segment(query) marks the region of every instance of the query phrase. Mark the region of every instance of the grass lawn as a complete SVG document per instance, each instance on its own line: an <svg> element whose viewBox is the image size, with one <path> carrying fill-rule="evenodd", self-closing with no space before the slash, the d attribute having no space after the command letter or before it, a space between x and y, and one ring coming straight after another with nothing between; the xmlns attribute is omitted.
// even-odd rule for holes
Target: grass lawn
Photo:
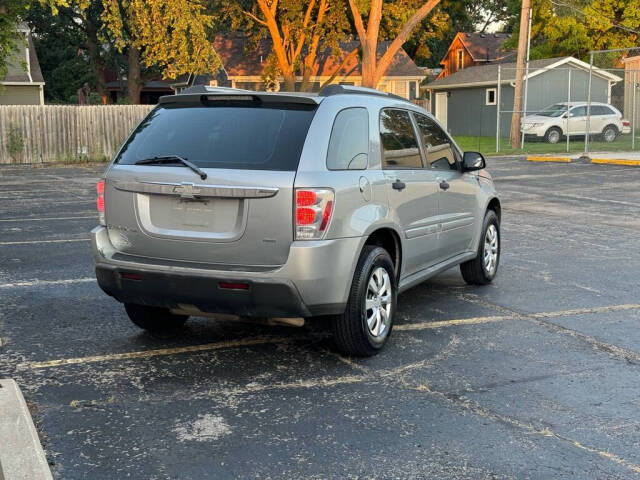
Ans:
<svg viewBox="0 0 640 480"><path fill-rule="evenodd" d="M522 149L512 149L508 138L502 138L500 142L500 151L496 153L496 142L495 137L486 137L456 136L454 139L463 151L478 151L488 156L495 155L553 154L567 154L566 143L564 139L559 143L554 145L541 141L526 141ZM631 143L631 134L619 136L614 142L608 143L593 139L589 142L589 151L596 152L632 151ZM584 152L584 138L573 138L569 144L569 153L574 154ZM635 150L640 151L640 135L636 135Z"/></svg>

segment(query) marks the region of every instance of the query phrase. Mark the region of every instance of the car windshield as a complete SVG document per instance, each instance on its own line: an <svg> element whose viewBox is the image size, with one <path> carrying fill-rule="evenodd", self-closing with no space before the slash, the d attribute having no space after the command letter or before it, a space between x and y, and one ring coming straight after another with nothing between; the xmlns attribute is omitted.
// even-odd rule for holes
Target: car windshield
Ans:
<svg viewBox="0 0 640 480"><path fill-rule="evenodd" d="M144 119L127 141L116 159L116 163L131 165L156 157L178 156L201 168L218 168L296 171L310 124L316 109L316 105L282 104L265 106L251 102L227 102L219 101L212 105L186 103L175 103L161 104Z"/></svg>
<svg viewBox="0 0 640 480"><path fill-rule="evenodd" d="M558 117L567 112L567 106L562 104L555 104L544 108L538 112L538 115L549 117Z"/></svg>

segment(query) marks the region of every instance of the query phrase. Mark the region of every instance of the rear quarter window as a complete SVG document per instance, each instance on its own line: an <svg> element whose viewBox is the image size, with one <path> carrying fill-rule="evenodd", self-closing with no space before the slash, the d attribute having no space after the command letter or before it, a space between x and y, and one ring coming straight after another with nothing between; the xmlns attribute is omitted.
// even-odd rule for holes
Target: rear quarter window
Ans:
<svg viewBox="0 0 640 480"><path fill-rule="evenodd" d="M367 109L359 107L343 109L337 114L334 122L328 147L327 162L327 168L331 170L353 170L366 169L368 164L369 126L369 119Z"/></svg>
<svg viewBox="0 0 640 480"><path fill-rule="evenodd" d="M115 162L122 164L134 164L138 161L159 156L178 155L203 168L218 168L293 171L297 169L302 149L316 109L316 105L282 104L264 106L257 102L237 102L217 102L213 105L207 104L179 103L161 104L148 115L127 140Z"/></svg>

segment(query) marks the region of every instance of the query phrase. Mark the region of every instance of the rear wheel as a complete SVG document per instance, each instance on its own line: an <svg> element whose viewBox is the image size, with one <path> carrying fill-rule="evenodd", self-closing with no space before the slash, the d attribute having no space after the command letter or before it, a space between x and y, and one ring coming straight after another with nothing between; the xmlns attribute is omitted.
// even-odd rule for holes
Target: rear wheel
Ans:
<svg viewBox="0 0 640 480"><path fill-rule="evenodd" d="M391 333L396 306L397 292L397 283L395 278L393 262L385 249L375 246L365 246L358 262L352 284L346 309L343 314L334 316L332 320L334 337L337 348L345 354L357 356L371 356L377 354L385 345Z"/></svg>
<svg viewBox="0 0 640 480"><path fill-rule="evenodd" d="M544 138L547 143L554 144L558 143L561 139L562 135L562 131L557 127L553 127L549 129L548 129L546 133Z"/></svg>
<svg viewBox="0 0 640 480"><path fill-rule="evenodd" d="M607 125L603 130L601 135L603 140L604 141L608 143L615 141L618 135L618 129L613 125Z"/></svg>
<svg viewBox="0 0 640 480"><path fill-rule="evenodd" d="M499 219L496 213L492 210L488 210L483 221L483 226L482 235L478 249L476 258L461 264L460 267L461 273L466 283L477 285L485 285L491 282L497 273L500 257L500 238Z"/></svg>
<svg viewBox="0 0 640 480"><path fill-rule="evenodd" d="M125 309L131 321L140 328L152 332L175 332L181 329L189 317L187 316L173 314L166 308L132 304L125 304Z"/></svg>

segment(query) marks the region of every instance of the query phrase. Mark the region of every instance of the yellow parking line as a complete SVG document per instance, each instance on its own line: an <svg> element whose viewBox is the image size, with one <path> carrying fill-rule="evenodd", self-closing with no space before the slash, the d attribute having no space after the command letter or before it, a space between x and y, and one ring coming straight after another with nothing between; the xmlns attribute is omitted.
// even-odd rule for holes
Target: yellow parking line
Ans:
<svg viewBox="0 0 640 480"><path fill-rule="evenodd" d="M603 158L592 158L590 163L597 164L606 164L617 165L636 166L640 166L640 160L619 159Z"/></svg>
<svg viewBox="0 0 640 480"><path fill-rule="evenodd" d="M571 160L572 161L570 157L565 157L543 156L528 156L527 159L528 161L537 162L546 162L567 163L571 163Z"/></svg>
<svg viewBox="0 0 640 480"><path fill-rule="evenodd" d="M223 341L215 343L141 351L61 359L41 362L25 362L18 365L19 369L36 369L97 362L147 358L177 354L209 351L230 348L264 344L283 343L291 341L291 337L255 337L244 339ZM525 314L474 317L439 321L403 324L394 326L395 331L415 331L465 325L485 324L517 319L523 317L542 319L589 314L640 309L640 304L622 304L616 305L576 309L560 311Z"/></svg>
<svg viewBox="0 0 640 480"><path fill-rule="evenodd" d="M470 325L497 322L514 319L516 316L487 316L483 317L475 317L442 321L425 322L404 324L393 326L394 330L405 331L432 329L460 325Z"/></svg>
<svg viewBox="0 0 640 480"><path fill-rule="evenodd" d="M224 341L220 342L180 347L121 353L71 358L39 362L26 362L18 365L18 369L35 369L77 364L93 363L97 362L157 357L167 355L208 351L237 347L287 342L290 339L283 337L255 337L245 339Z"/></svg>

